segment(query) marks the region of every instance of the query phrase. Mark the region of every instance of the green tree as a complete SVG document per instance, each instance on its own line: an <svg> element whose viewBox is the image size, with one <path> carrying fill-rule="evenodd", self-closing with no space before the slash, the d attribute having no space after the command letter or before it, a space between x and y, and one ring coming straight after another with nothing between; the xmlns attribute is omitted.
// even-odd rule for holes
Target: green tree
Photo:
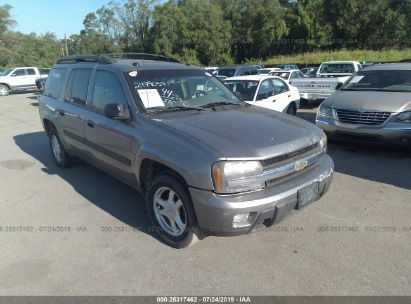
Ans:
<svg viewBox="0 0 411 304"><path fill-rule="evenodd" d="M184 0L180 1L171 1L155 7L153 25L150 36L153 42L153 50L155 52L177 57L187 62L198 64L223 64L232 62L230 54L231 44L231 27L229 22L224 19L222 8L219 5L206 0Z"/></svg>

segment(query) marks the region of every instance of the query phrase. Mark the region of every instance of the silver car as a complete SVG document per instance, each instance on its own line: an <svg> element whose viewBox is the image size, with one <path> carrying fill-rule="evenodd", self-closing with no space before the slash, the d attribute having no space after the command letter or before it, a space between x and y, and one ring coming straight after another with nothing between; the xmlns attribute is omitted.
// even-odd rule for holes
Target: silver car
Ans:
<svg viewBox="0 0 411 304"><path fill-rule="evenodd" d="M324 129L330 139L377 143L385 143L395 146L411 146L411 63L399 63L397 64L388 64L376 65L363 69L349 78L342 88L323 102L317 111L316 124Z"/></svg>

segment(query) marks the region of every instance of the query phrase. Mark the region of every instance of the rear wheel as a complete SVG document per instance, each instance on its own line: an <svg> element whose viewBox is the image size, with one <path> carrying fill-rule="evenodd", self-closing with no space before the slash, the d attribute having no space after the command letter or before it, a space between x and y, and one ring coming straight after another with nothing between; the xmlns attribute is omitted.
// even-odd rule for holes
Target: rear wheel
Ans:
<svg viewBox="0 0 411 304"><path fill-rule="evenodd" d="M287 114L295 116L297 112L297 108L295 103L293 102L291 103L290 103L288 107L286 113L287 111Z"/></svg>
<svg viewBox="0 0 411 304"><path fill-rule="evenodd" d="M155 231L165 243L175 248L183 248L192 245L198 241L199 234L197 230L195 214L190 196L185 185L172 176L166 173L162 173L153 179L149 187L147 195L148 212L150 219Z"/></svg>
<svg viewBox="0 0 411 304"><path fill-rule="evenodd" d="M67 153L60 139L56 129L52 127L49 132L49 139L50 149L52 153L53 158L57 166L64 168L71 166L73 162L73 158Z"/></svg>
<svg viewBox="0 0 411 304"><path fill-rule="evenodd" d="M5 96L9 95L10 91L8 87L4 85L0 85L0 96Z"/></svg>

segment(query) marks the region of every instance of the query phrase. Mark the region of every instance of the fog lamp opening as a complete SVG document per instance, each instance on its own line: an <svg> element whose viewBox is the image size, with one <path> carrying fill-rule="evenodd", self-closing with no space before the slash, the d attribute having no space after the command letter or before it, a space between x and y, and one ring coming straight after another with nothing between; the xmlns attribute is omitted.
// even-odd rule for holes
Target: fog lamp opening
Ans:
<svg viewBox="0 0 411 304"><path fill-rule="evenodd" d="M238 228L245 227L251 225L254 217L254 212L250 213L246 213L238 214L233 217L233 226L234 228Z"/></svg>

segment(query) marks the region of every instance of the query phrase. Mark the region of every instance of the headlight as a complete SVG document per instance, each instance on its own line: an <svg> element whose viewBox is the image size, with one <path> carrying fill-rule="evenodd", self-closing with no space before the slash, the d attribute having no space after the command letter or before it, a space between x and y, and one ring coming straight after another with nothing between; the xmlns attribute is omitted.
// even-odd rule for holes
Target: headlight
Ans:
<svg viewBox="0 0 411 304"><path fill-rule="evenodd" d="M218 193L234 193L258 190L264 188L266 183L262 182L253 182L251 177L261 174L263 171L262 167L259 161L222 161L215 163L212 167L212 173L215 191Z"/></svg>
<svg viewBox="0 0 411 304"><path fill-rule="evenodd" d="M317 114L318 116L322 116L327 117L334 118L334 116L333 109L331 107L324 105L320 105L320 107L318 109Z"/></svg>
<svg viewBox="0 0 411 304"><path fill-rule="evenodd" d="M401 123L411 123L411 111L407 112L403 112L397 115L397 116L394 121L394 122Z"/></svg>
<svg viewBox="0 0 411 304"><path fill-rule="evenodd" d="M323 132L322 138L321 139L319 143L320 144L320 148L323 150L326 150L327 148L327 137L325 133Z"/></svg>

